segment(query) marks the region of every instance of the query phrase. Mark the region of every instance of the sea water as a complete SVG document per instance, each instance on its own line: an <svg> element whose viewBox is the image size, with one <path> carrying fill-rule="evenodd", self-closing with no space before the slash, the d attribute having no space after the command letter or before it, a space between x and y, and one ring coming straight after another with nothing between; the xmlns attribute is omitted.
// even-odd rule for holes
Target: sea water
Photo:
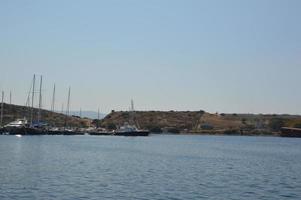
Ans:
<svg viewBox="0 0 301 200"><path fill-rule="evenodd" d="M123 199L127 200L140 199L186 199L218 199L225 200L257 199L268 200L301 199L301 139L293 138L230 136L152 135L148 137L87 136L24 136L20 138L13 136L0 136L0 200L7 200L16 199L20 200L47 199L59 200L90 199Z"/></svg>

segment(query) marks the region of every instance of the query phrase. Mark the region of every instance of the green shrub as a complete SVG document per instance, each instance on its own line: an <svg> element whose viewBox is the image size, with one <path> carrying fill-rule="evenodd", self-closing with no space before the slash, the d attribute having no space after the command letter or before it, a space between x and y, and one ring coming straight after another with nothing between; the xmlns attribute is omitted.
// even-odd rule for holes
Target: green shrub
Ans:
<svg viewBox="0 0 301 200"><path fill-rule="evenodd" d="M294 125L294 128L301 128L301 123L298 123Z"/></svg>
<svg viewBox="0 0 301 200"><path fill-rule="evenodd" d="M123 112L122 115L122 117L127 118L129 117L129 113L127 112Z"/></svg>
<svg viewBox="0 0 301 200"><path fill-rule="evenodd" d="M202 126L201 124L201 129L206 130L212 130L214 127L212 125L208 124L203 124Z"/></svg>
<svg viewBox="0 0 301 200"><path fill-rule="evenodd" d="M107 125L107 129L111 130L115 130L117 128L116 124L112 123L108 123Z"/></svg>
<svg viewBox="0 0 301 200"><path fill-rule="evenodd" d="M285 124L283 119L279 118L274 118L269 122L269 126L272 131L280 131L281 127L285 126L283 125Z"/></svg>

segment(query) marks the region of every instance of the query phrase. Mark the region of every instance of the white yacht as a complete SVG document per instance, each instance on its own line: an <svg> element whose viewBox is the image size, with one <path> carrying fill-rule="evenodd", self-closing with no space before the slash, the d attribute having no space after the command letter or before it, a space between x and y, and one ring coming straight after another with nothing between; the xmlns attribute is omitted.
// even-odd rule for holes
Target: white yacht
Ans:
<svg viewBox="0 0 301 200"><path fill-rule="evenodd" d="M28 126L28 121L24 118L22 119L18 119L15 121L11 122L8 124L3 127L9 128L10 127L14 127L19 128Z"/></svg>

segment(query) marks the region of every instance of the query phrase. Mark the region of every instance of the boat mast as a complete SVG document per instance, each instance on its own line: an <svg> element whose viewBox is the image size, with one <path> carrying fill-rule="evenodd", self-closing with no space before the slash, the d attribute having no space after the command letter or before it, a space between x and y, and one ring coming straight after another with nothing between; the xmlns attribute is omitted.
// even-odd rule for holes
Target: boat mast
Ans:
<svg viewBox="0 0 301 200"><path fill-rule="evenodd" d="M131 101L131 111L134 112L134 102L132 98Z"/></svg>
<svg viewBox="0 0 301 200"><path fill-rule="evenodd" d="M69 87L68 96L67 106L67 110L66 115L69 116L70 112L70 97L71 87Z"/></svg>
<svg viewBox="0 0 301 200"><path fill-rule="evenodd" d="M0 127L4 126L3 125L3 116L4 102L4 91L2 91L2 95L1 106L1 110L0 123Z"/></svg>
<svg viewBox="0 0 301 200"><path fill-rule="evenodd" d="M9 100L10 104L12 104L12 94L10 90L10 102Z"/></svg>
<svg viewBox="0 0 301 200"><path fill-rule="evenodd" d="M67 106L66 111L65 123L66 127L68 124L67 123L67 119L69 115L70 109L70 95L71 87L69 87L68 96Z"/></svg>
<svg viewBox="0 0 301 200"><path fill-rule="evenodd" d="M39 103L38 118L38 126L40 124L41 114L42 100L42 76L40 76L40 84L39 99Z"/></svg>
<svg viewBox="0 0 301 200"><path fill-rule="evenodd" d="M61 110L61 114L64 114L64 103L62 103Z"/></svg>
<svg viewBox="0 0 301 200"><path fill-rule="evenodd" d="M134 113L134 102L132 98L130 103L129 110L129 124L135 125L133 124L135 124L134 121L134 115L133 117Z"/></svg>
<svg viewBox="0 0 301 200"><path fill-rule="evenodd" d="M26 109L27 107L27 112L24 113L24 118L26 118L26 116L29 120L30 118L31 113L30 102L30 97L33 83L32 85L32 81L30 84L30 88L28 93L25 105Z"/></svg>
<svg viewBox="0 0 301 200"><path fill-rule="evenodd" d="M97 124L97 128L99 128L99 124L100 116L100 109L98 107L98 117Z"/></svg>
<svg viewBox="0 0 301 200"><path fill-rule="evenodd" d="M54 83L53 93L52 98L51 111L54 112L55 108L55 93L56 87Z"/></svg>
<svg viewBox="0 0 301 200"><path fill-rule="evenodd" d="M33 123L33 116L34 104L34 100L35 86L35 73L33 79L32 92L32 100L31 104L32 102L31 109L31 114L30 119L31 117L30 121L31 119L31 127Z"/></svg>

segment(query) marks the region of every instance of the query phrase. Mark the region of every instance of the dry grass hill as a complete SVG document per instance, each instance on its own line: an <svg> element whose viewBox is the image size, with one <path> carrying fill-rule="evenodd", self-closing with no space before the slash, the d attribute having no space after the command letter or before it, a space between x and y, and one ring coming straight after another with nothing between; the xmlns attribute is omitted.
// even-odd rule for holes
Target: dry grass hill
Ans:
<svg viewBox="0 0 301 200"><path fill-rule="evenodd" d="M68 126L77 127L86 127L90 125L91 121L90 119L85 119L73 116L68 116L66 119L66 115L59 113L53 112L46 110L41 110L41 120L46 122L50 124L50 125L54 125L60 127L64 126L66 120ZM30 108L23 106L8 104L4 103L3 118L3 124L6 124L19 118L23 118L26 117L28 121L30 118ZM34 113L34 120L37 120L37 117L38 109L34 108L33 115Z"/></svg>
<svg viewBox="0 0 301 200"><path fill-rule="evenodd" d="M248 135L271 134L276 134L282 126L297 127L301 127L301 116L291 115L265 115L243 114L212 114L202 111L143 111L127 112L121 111L115 112L113 111L101 121L101 126L112 129L122 125L126 122L133 124L143 129L148 129L154 132L192 133L200 134L204 133L209 134L244 134Z"/></svg>

